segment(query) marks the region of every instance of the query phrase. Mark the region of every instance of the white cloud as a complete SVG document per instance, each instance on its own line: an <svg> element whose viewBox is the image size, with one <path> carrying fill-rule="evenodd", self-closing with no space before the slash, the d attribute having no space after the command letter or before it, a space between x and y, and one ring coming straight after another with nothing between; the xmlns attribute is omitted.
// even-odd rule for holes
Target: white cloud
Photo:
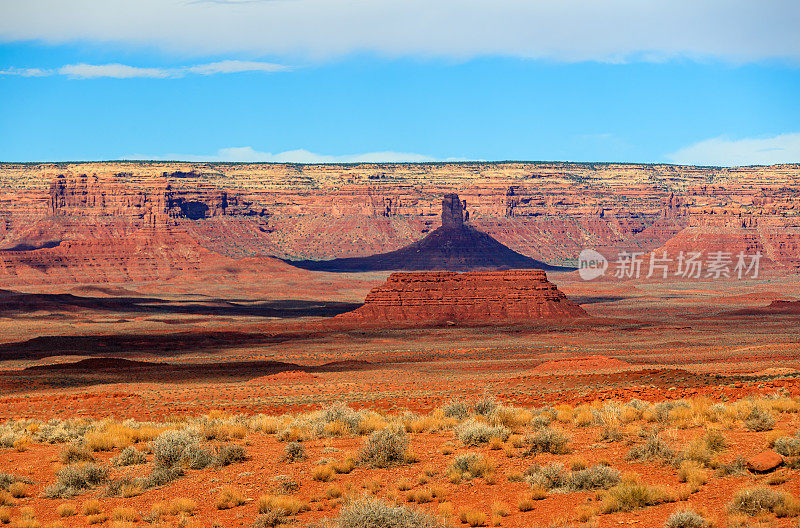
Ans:
<svg viewBox="0 0 800 528"><path fill-rule="evenodd" d="M667 155L666 158L674 163L690 165L736 166L747 165L766 165L786 163L800 163L800 133L789 133L765 138L747 138L735 140L722 136L701 141Z"/></svg>
<svg viewBox="0 0 800 528"><path fill-rule="evenodd" d="M198 55L238 53L323 59L355 52L370 52L384 55L461 58L491 55L510 56L565 61L658 61L676 57L715 58L738 63L776 58L800 61L800 3L796 0L538 0L280 0L264 1L224 0L205 1L159 0L27 0L4 2L0 22L0 41L40 41L53 44L76 42L127 44Z"/></svg>
<svg viewBox="0 0 800 528"><path fill-rule="evenodd" d="M123 79L132 78L179 78L190 74L205 75L225 74L249 72L273 72L290 70L290 68L282 65L264 62L229 60L219 62L172 68L139 67L115 63L97 65L81 63L66 65L56 69L22 68L9 68L5 70L0 70L0 74L30 77L37 76L63 75L75 79L86 79L109 78Z"/></svg>
<svg viewBox="0 0 800 528"><path fill-rule="evenodd" d="M0 71L0 75L10 75L26 77L37 77L51 75L52 71L38 68L18 68L12 67Z"/></svg>
<svg viewBox="0 0 800 528"><path fill-rule="evenodd" d="M158 156L136 154L124 157L123 159L148 160L164 160L210 162L266 162L289 163L347 163L364 162L379 163L402 162L426 162L437 161L435 158L420 154L389 151L384 151L346 155L327 155L315 153L302 149L273 153L258 151L249 146L244 147L232 147L219 149L216 154L205 155L169 154Z"/></svg>

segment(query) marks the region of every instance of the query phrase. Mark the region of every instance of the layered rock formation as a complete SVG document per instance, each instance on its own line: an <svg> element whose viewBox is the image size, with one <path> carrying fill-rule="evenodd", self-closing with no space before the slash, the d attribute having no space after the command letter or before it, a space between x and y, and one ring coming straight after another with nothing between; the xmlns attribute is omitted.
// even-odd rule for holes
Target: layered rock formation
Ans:
<svg viewBox="0 0 800 528"><path fill-rule="evenodd" d="M481 163L312 165L111 162L71 164L0 164L0 257L13 269L18 258L3 251L41 252L41 259L68 257L79 260L86 257L85 270L102 263L92 255L115 252L113 244L132 238L145 253L165 252L173 235L183 240L177 247L195 246L234 259L262 254L285 258L317 260L371 255L393 251L419 241L439 226L441 196L456 189L469 207L469 224L522 255L552 264L570 264L582 248L591 247L612 255L618 250L647 251L658 248L699 250L722 242L731 247L763 248L764 257L786 270L800 270L800 165L721 168L658 165L546 163Z"/></svg>
<svg viewBox="0 0 800 528"><path fill-rule="evenodd" d="M341 319L357 321L363 325L434 324L450 323L463 324L509 324L567 319L586 316L586 312L578 305L570 300L548 280L543 270L514 270L510 271L471 272L462 273L448 272L394 272L383 285L374 289L368 294L362 307L337 317Z"/></svg>
<svg viewBox="0 0 800 528"><path fill-rule="evenodd" d="M574 268L553 266L518 253L501 244L488 235L465 224L466 203L461 201L457 194L446 194L442 203L442 225L420 241L395 251L364 257L344 258L325 261L308 260L298 261L286 261L293 265L308 270L336 272L352 272L398 270L443 270L460 271L471 270L538 269L567 271Z"/></svg>

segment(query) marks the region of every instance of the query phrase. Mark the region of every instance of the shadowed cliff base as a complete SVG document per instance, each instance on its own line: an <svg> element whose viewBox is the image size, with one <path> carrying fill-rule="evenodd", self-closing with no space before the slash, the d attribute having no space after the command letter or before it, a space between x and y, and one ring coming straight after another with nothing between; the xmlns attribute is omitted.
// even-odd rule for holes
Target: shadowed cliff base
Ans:
<svg viewBox="0 0 800 528"><path fill-rule="evenodd" d="M533 259L510 249L490 236L464 223L469 217L465 210L465 205L456 194L447 194L442 202L442 225L419 241L395 251L363 257L342 258L320 261L315 260L285 261L289 264L306 270L336 272L386 271L393 270L418 271L429 270L452 271L526 269L539 269L549 271L572 271L576 268L555 266Z"/></svg>

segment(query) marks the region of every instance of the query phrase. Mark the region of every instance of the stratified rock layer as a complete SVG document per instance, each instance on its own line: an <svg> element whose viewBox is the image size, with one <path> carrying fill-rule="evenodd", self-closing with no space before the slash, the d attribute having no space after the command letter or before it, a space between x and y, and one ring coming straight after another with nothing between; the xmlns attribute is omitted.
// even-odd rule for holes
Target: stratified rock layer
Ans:
<svg viewBox="0 0 800 528"><path fill-rule="evenodd" d="M397 272L392 274L383 285L374 289L368 294L362 307L338 317L358 321L366 325L451 323L474 324L500 324L553 321L586 316L586 312L578 305L570 300L553 284L548 281L545 271L539 270L512 270L508 271L489 271L458 273L454 272Z"/></svg>

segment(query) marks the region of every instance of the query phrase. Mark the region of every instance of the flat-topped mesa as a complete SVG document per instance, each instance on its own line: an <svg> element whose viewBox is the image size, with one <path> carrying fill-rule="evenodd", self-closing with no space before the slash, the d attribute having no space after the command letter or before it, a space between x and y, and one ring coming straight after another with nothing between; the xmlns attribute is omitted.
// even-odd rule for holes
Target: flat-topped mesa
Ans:
<svg viewBox="0 0 800 528"><path fill-rule="evenodd" d="M569 299L553 284L548 281L545 271L540 270L511 270L507 271L473 271L461 273L443 271L429 272L393 272L384 284L374 289L368 294L362 307L337 317L359 321L366 325L459 323L464 324L511 324L553 321L587 316L586 312L578 305Z"/></svg>

